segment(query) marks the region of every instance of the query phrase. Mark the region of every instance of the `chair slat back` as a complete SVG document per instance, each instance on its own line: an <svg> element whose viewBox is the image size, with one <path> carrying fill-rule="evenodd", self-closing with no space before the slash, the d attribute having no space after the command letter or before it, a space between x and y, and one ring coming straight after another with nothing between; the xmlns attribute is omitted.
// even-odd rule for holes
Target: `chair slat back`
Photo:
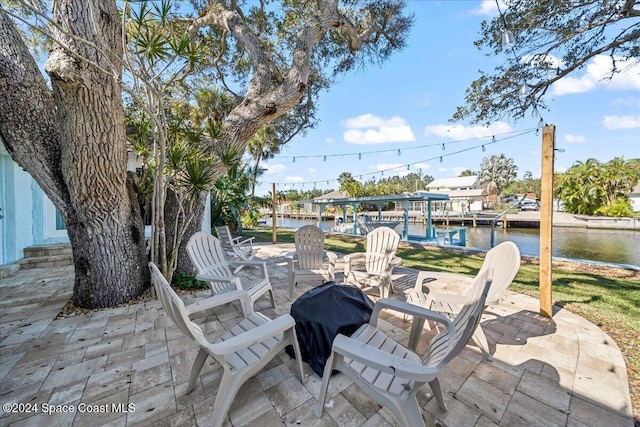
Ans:
<svg viewBox="0 0 640 427"><path fill-rule="evenodd" d="M220 240L208 233L202 232L196 232L187 243L186 248L190 258L197 270L199 274L227 277L233 276L230 266L224 255ZM228 282L217 282L213 281L209 282L212 287L214 294L222 291L229 287Z"/></svg>
<svg viewBox="0 0 640 427"><path fill-rule="evenodd" d="M233 237L227 225L221 226L214 226L218 238L225 252L234 253Z"/></svg>
<svg viewBox="0 0 640 427"><path fill-rule="evenodd" d="M487 297L487 304L496 304L501 293L506 290L512 282L519 270L521 259L519 250L515 243L509 241L505 241L488 251L480 271L478 275L489 269L493 269L492 284Z"/></svg>
<svg viewBox="0 0 640 427"><path fill-rule="evenodd" d="M300 228L294 233L295 251L297 256L299 268L307 270L317 269L321 267L323 262L325 236L323 231L315 225L307 225Z"/></svg>
<svg viewBox="0 0 640 427"><path fill-rule="evenodd" d="M190 338L199 344L206 343L202 330L188 318L183 301L182 301L171 287L155 264L150 262L148 265L151 273L151 280L161 304L167 315L184 335Z"/></svg>
<svg viewBox="0 0 640 427"><path fill-rule="evenodd" d="M432 339L428 350L423 357L422 363L426 366L439 366L442 368L458 354L465 346L473 334L479 323L484 309L485 303L492 281L493 270L488 269L484 272L477 275L471 287L469 294L469 301L460 311L452 321L451 325L437 335Z"/></svg>
<svg viewBox="0 0 640 427"><path fill-rule="evenodd" d="M367 247L365 255L365 267L368 272L377 273L381 273L387 270L389 262L394 258L399 243L400 237L395 231L388 227L379 227L367 234Z"/></svg>

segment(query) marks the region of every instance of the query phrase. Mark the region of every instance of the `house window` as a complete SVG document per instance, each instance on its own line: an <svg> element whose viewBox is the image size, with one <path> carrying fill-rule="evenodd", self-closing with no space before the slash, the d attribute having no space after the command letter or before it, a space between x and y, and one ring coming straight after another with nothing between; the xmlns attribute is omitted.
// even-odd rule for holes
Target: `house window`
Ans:
<svg viewBox="0 0 640 427"><path fill-rule="evenodd" d="M58 209L56 207L55 212L55 229L58 230L66 230L66 226Z"/></svg>

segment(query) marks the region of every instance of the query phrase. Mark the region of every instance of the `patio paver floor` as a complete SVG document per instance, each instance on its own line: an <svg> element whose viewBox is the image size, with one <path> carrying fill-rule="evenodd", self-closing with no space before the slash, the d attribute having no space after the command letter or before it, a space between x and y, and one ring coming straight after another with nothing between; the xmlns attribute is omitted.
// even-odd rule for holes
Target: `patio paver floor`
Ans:
<svg viewBox="0 0 640 427"><path fill-rule="evenodd" d="M0 416L2 426L83 426L208 425L221 376L221 368L209 358L194 392L185 396L186 385L197 347L183 336L165 316L158 300L59 319L54 319L71 296L73 288L72 266L18 271L0 282L0 400L4 406ZM612 426L634 426L624 359L612 339L592 323L560 308L550 320L539 315L537 299L510 292L500 305L488 309L482 320L495 360L484 361L478 349L470 345L446 368L440 379L449 411L440 411L427 386L418 396L427 426L601 425ZM388 426L397 423L392 415L338 373L330 383L328 403L321 419L313 415L321 380L305 363L307 383L303 385L297 377L295 363L284 351L242 387L229 412L225 426ZM291 244L259 245L259 257L267 262L276 298L276 309L270 308L268 298L259 299L256 308L271 317L290 312L285 255L294 248ZM235 324L242 312L233 304L213 310L207 317L198 319L210 339L222 333L223 328ZM418 270L401 267L394 271L395 298L404 299L404 291L412 288ZM386 314L380 326L407 342L410 322L392 313ZM208 291L182 297L188 302L208 295ZM296 287L294 298L312 287L304 284ZM367 291L374 300L378 290Z"/></svg>

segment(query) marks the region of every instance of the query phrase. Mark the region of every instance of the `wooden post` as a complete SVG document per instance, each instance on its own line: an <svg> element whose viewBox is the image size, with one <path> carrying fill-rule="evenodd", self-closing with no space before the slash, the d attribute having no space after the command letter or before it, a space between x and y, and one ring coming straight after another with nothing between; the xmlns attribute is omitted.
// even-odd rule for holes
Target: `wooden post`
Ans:
<svg viewBox="0 0 640 427"><path fill-rule="evenodd" d="M539 275L540 295L540 315L547 317L552 317L552 252L553 188L555 129L555 125L548 125L543 128L542 137L541 193L540 206L540 271Z"/></svg>
<svg viewBox="0 0 640 427"><path fill-rule="evenodd" d="M277 236L276 230L277 222L276 199L276 184L272 182L272 190L271 188L272 194L272 243L276 244Z"/></svg>

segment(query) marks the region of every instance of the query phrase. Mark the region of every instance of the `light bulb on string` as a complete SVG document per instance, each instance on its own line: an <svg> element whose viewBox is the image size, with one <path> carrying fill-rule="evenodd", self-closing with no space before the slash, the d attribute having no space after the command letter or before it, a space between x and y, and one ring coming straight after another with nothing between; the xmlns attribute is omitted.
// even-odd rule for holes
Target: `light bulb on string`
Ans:
<svg viewBox="0 0 640 427"><path fill-rule="evenodd" d="M397 151L397 155L400 156L401 155L401 151L399 148Z"/></svg>
<svg viewBox="0 0 640 427"><path fill-rule="evenodd" d="M407 164L407 170L410 170L410 166L411 165Z"/></svg>
<svg viewBox="0 0 640 427"><path fill-rule="evenodd" d="M496 142L496 138L494 134L492 137L492 143L495 143Z"/></svg>
<svg viewBox="0 0 640 427"><path fill-rule="evenodd" d="M445 151L445 145L446 144L442 143L442 150Z"/></svg>
<svg viewBox="0 0 640 427"><path fill-rule="evenodd" d="M326 163L327 157L325 154L323 157L323 161L325 161Z"/></svg>
<svg viewBox="0 0 640 427"><path fill-rule="evenodd" d="M530 87L525 81L520 88L518 92L519 96L522 98L526 98L530 96L531 94Z"/></svg>
<svg viewBox="0 0 640 427"><path fill-rule="evenodd" d="M358 159L361 160L362 156L362 154L360 153L358 153Z"/></svg>
<svg viewBox="0 0 640 427"><path fill-rule="evenodd" d="M442 162L443 164L443 158L441 155L439 160L441 164Z"/></svg>
<svg viewBox="0 0 640 427"><path fill-rule="evenodd" d="M502 31L502 37L501 41L502 51L506 51L514 47L515 43L515 38L512 32L505 27L507 26L505 26Z"/></svg>
<svg viewBox="0 0 640 427"><path fill-rule="evenodd" d="M292 160L293 163L297 162L296 161L295 155Z"/></svg>
<svg viewBox="0 0 640 427"><path fill-rule="evenodd" d="M487 151L486 150L486 148L484 144L483 143L482 147L481 147L483 152Z"/></svg>

